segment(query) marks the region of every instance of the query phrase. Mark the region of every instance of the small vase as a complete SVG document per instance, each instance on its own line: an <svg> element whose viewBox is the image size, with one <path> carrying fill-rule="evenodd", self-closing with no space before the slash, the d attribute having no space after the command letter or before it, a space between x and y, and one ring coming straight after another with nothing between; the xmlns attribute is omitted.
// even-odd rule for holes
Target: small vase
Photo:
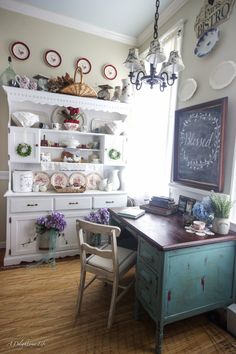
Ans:
<svg viewBox="0 0 236 354"><path fill-rule="evenodd" d="M57 231L56 231L52 229L47 231L46 231L42 234L39 235L39 245L38 243L39 250L47 250L45 251L51 250L55 250L56 247Z"/></svg>
<svg viewBox="0 0 236 354"><path fill-rule="evenodd" d="M124 103L130 103L132 101L133 97L133 89L131 84L129 80L127 79L122 79L122 90L120 98L120 101Z"/></svg>
<svg viewBox="0 0 236 354"><path fill-rule="evenodd" d="M227 218L214 218L212 224L212 230L217 233L223 235L227 235L229 231L230 227L230 220Z"/></svg>
<svg viewBox="0 0 236 354"><path fill-rule="evenodd" d="M119 170L118 169L114 169L116 170L111 171L110 176L109 174L108 184L111 184L112 186L112 190L115 191L119 189L120 187L120 180L118 174Z"/></svg>

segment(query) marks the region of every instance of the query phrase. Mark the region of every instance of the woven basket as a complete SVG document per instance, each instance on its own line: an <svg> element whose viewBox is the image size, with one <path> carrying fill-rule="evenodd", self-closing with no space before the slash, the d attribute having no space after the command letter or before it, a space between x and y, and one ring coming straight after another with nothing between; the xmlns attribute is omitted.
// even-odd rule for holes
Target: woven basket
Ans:
<svg viewBox="0 0 236 354"><path fill-rule="evenodd" d="M74 75L74 84L72 84L64 88L60 91L61 93L73 95L77 96L90 97L97 97L97 94L95 90L87 85L88 84L83 83L83 76L82 69L79 67L78 66L75 70ZM78 83L76 83L76 77L78 71L80 74L80 82Z"/></svg>
<svg viewBox="0 0 236 354"><path fill-rule="evenodd" d="M63 188L58 186L55 186L54 188L56 192L61 193L81 193L85 192L86 188L86 186L75 187L71 186L72 187L67 187Z"/></svg>

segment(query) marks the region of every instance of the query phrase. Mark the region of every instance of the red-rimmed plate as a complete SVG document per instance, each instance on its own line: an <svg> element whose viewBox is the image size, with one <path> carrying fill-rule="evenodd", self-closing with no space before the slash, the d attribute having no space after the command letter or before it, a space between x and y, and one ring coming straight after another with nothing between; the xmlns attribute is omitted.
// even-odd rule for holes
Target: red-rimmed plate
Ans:
<svg viewBox="0 0 236 354"><path fill-rule="evenodd" d="M46 64L47 64L52 67L59 67L61 64L62 60L60 55L57 51L53 50L49 50L45 52L44 57Z"/></svg>
<svg viewBox="0 0 236 354"><path fill-rule="evenodd" d="M113 80L116 78L117 74L117 70L114 65L108 64L106 65L105 65L103 69L103 73L106 79Z"/></svg>
<svg viewBox="0 0 236 354"><path fill-rule="evenodd" d="M87 189L94 190L98 189L98 186L102 179L101 175L95 172L93 172L87 175Z"/></svg>
<svg viewBox="0 0 236 354"><path fill-rule="evenodd" d="M92 68L90 61L86 58L82 57L84 58L81 58L77 59L76 63L76 67L81 67L83 75L84 74L88 74L91 70L91 66Z"/></svg>
<svg viewBox="0 0 236 354"><path fill-rule="evenodd" d="M35 184L44 185L48 188L50 184L50 178L48 174L44 172L35 172L34 175L34 182Z"/></svg>
<svg viewBox="0 0 236 354"><path fill-rule="evenodd" d="M87 180L86 176L82 173L78 172L79 173L73 173L69 178L69 184L72 186L80 187L81 186L86 186L87 182Z"/></svg>
<svg viewBox="0 0 236 354"><path fill-rule="evenodd" d="M10 48L11 52L15 58L20 60L24 60L28 59L30 55L30 51L28 46L25 43L17 41L12 44Z"/></svg>
<svg viewBox="0 0 236 354"><path fill-rule="evenodd" d="M68 182L68 177L65 173L61 172L58 172L54 173L51 177L51 183L54 188L57 187L65 188L67 186Z"/></svg>

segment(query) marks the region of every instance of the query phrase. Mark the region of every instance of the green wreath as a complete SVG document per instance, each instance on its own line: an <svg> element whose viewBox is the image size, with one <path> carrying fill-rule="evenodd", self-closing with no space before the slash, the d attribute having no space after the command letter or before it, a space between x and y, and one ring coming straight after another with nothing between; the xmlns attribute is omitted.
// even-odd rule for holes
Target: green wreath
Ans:
<svg viewBox="0 0 236 354"><path fill-rule="evenodd" d="M120 158L121 157L121 153L117 150L116 149L113 149L109 150L109 157L114 160L116 160Z"/></svg>
<svg viewBox="0 0 236 354"><path fill-rule="evenodd" d="M25 157L30 156L32 151L32 147L28 144L24 143L22 143L18 145L16 150L18 155L22 156L20 157Z"/></svg>

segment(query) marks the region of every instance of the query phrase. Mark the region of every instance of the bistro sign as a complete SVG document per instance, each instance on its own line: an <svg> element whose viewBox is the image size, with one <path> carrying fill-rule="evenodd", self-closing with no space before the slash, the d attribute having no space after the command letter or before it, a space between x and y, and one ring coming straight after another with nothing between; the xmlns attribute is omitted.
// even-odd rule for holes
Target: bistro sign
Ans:
<svg viewBox="0 0 236 354"><path fill-rule="evenodd" d="M194 29L196 33L197 38L198 38L206 31L211 28L216 27L222 23L228 20L230 16L235 0L205 0L203 6L200 11L199 15L197 17L195 22Z"/></svg>

